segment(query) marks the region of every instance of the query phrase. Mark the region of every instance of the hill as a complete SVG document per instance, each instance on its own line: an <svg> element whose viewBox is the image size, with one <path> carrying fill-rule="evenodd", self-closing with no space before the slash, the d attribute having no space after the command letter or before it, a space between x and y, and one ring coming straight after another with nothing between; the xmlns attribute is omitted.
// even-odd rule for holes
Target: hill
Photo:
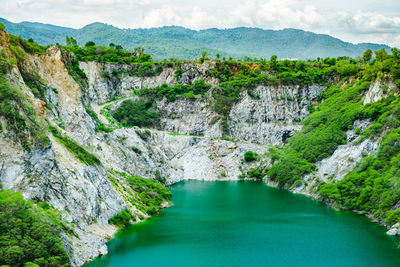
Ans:
<svg viewBox="0 0 400 267"><path fill-rule="evenodd" d="M172 58L187 59L198 58L204 50L211 56L219 54L223 57L243 58L247 57L268 58L272 55L276 55L280 58L293 58L304 59L322 57L332 57L345 56L356 57L361 55L366 49L378 50L383 48L389 50L389 46L380 44L366 43L354 44L323 34L318 34L297 29L269 30L242 27L229 29L220 29L214 28L197 31L178 26L166 26L157 28L141 29L122 29L102 23L92 23L80 29L75 29L39 23L26 22L14 23L0 18L0 22L4 23L8 32L15 35L19 35L26 39L32 38L41 45L45 45L57 43L64 44L67 35L75 38L81 45L89 41L93 41L99 45L119 44L128 50L141 46L156 59Z"/></svg>

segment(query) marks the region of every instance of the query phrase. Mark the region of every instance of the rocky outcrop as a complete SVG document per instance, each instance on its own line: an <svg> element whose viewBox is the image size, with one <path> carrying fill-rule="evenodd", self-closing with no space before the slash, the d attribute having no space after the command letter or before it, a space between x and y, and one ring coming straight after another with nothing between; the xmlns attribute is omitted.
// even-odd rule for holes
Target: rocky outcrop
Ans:
<svg viewBox="0 0 400 267"><path fill-rule="evenodd" d="M397 94L397 86L394 84L389 80L384 81L380 80L378 80L370 85L370 87L364 98L364 100L363 105L379 101L381 99L388 96L391 93Z"/></svg>
<svg viewBox="0 0 400 267"><path fill-rule="evenodd" d="M181 75L176 74L177 67L170 66L162 64L158 66L153 65L149 70L155 74L138 75L138 68L136 65L120 64L106 64L94 62L80 62L80 68L84 71L88 78L88 82L89 86L87 94L90 101L98 104L108 101L114 97L127 96L132 94L133 90L144 88L151 88L165 84L172 85L177 83L184 84L191 84L196 80L201 79L208 83L214 84L218 81L208 73L209 69L213 68L215 63L211 62L206 62L202 64L189 63L179 64L179 68Z"/></svg>
<svg viewBox="0 0 400 267"><path fill-rule="evenodd" d="M301 129L300 121L306 117L309 113L307 108L317 97L326 86L316 85L308 86L290 85L271 85L267 86L259 86L254 89L253 98L245 90L241 95L240 100L234 104L227 119L229 127L228 132L223 132L221 125L221 116L212 110L211 92L201 99L194 99L180 98L170 103L165 98L157 102L155 106L162 116L159 129L170 132L219 138L226 135L235 140L270 145L281 145L285 143L286 139ZM106 102L116 96L128 96L132 94L133 90L156 87L164 83L171 85L178 83L191 84L196 80L201 79L209 83L214 84L218 81L206 71L214 66L211 61L203 64L184 64L179 66L183 73L178 80L175 73L177 68L169 67L163 68L162 72L151 77L140 77L131 75L133 66L127 65L113 65L90 62L79 64L88 77L89 85L88 95L91 101L98 103ZM113 76L120 75L118 79Z"/></svg>
<svg viewBox="0 0 400 267"><path fill-rule="evenodd" d="M400 235L400 223L397 223L393 225L387 232L387 234L391 236Z"/></svg>

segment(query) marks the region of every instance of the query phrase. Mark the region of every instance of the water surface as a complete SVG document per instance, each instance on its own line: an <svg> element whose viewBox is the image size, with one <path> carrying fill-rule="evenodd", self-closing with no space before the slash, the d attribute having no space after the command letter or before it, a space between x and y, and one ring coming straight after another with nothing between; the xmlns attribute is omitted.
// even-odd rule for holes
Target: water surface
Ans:
<svg viewBox="0 0 400 267"><path fill-rule="evenodd" d="M215 182L185 181L171 187L173 206L162 211L160 215L120 231L115 238L108 243L109 254L98 259L87 265L91 267L106 266L260 266L400 266L400 249L395 248L399 241L386 235L384 228L371 222L365 217L349 212L335 211L322 204L300 195L296 195L284 190L269 187L262 183L246 181L234 182Z"/></svg>

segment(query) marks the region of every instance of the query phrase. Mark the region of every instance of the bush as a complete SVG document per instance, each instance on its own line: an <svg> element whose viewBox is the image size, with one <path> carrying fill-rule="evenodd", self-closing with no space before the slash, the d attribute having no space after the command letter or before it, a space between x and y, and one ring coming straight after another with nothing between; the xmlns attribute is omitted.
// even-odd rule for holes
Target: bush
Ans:
<svg viewBox="0 0 400 267"><path fill-rule="evenodd" d="M110 224L116 225L118 227L125 227L130 225L133 218L133 217L127 209L125 209L123 210L112 217L108 222Z"/></svg>
<svg viewBox="0 0 400 267"><path fill-rule="evenodd" d="M40 205L29 201L25 201L20 193L15 193L9 190L0 191L0 265L19 266L23 266L29 262L42 266L70 266L69 259L62 240L59 235L63 227L58 213L47 205L42 205L44 208Z"/></svg>
<svg viewBox="0 0 400 267"><path fill-rule="evenodd" d="M131 190L127 191L126 200L135 205L142 212L150 215L154 215L158 214L161 209L163 203L171 198L171 193L168 188L164 186L159 182L151 179L147 179L137 176L129 175L125 173L112 170L109 170L109 177L112 182L114 186L117 186L113 177L117 175L122 179L125 179L129 186ZM162 178L161 175L156 173L158 179Z"/></svg>
<svg viewBox="0 0 400 267"><path fill-rule="evenodd" d="M260 169L262 168L254 168L250 170L249 170L247 174L248 174L248 177L257 179L261 180L265 175L265 173Z"/></svg>
<svg viewBox="0 0 400 267"><path fill-rule="evenodd" d="M386 213L386 223L389 225L393 225L399 222L400 222L400 209L395 209L397 210L391 210Z"/></svg>
<svg viewBox="0 0 400 267"><path fill-rule="evenodd" d="M256 160L257 159L256 154L252 151L246 151L248 152L244 153L244 160L247 162L251 162Z"/></svg>
<svg viewBox="0 0 400 267"><path fill-rule="evenodd" d="M340 193L336 185L334 184L322 184L319 188L319 194L325 199L340 200Z"/></svg>
<svg viewBox="0 0 400 267"><path fill-rule="evenodd" d="M295 150L287 149L282 151L272 151L270 156L276 159L275 164L269 169L268 174L271 179L277 181L281 186L286 185L290 186L297 180L302 179L305 174L309 173L314 170L315 167L316 166L301 158L299 154Z"/></svg>
<svg viewBox="0 0 400 267"><path fill-rule="evenodd" d="M137 126L141 127L146 126L153 126L157 124L160 118L160 114L151 108L152 104L152 101L139 100L135 102L131 100L125 100L112 114L115 119L120 122L125 121L128 126Z"/></svg>

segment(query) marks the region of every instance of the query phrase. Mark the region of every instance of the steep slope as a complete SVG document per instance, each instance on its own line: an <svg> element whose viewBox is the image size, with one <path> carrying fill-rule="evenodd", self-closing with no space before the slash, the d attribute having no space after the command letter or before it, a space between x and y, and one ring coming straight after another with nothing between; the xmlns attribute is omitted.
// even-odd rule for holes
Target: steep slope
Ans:
<svg viewBox="0 0 400 267"><path fill-rule="evenodd" d="M261 61L246 63L237 61L171 62L140 62L129 53L132 64L117 64L79 61L68 50L77 48L53 46L47 49L0 31L0 123L0 180L2 187L0 198L0 210L4 199L10 201L15 198L33 214L46 214L42 205L57 214L47 218L56 225L53 238L61 241L72 266L79 266L99 255L107 253L106 240L112 237L116 229L156 214L167 205L170 195L164 185L187 179L213 180L224 179L235 180L243 178L264 179L267 183L310 195L338 208L346 208L363 212L388 227L392 227L391 234L398 234L399 222L398 165L399 89L400 79L398 50L393 50L393 57L377 51L378 60L365 62L348 59L331 59L308 61ZM376 206L347 206L351 199L359 201L360 190L364 198L362 204L375 202ZM83 53L95 53L100 50L96 46L84 48ZM21 192L25 201L13 193L7 190ZM115 49L110 51L114 57L119 51ZM15 251L9 243L8 250ZM363 174L362 179L354 174ZM350 186L340 181L350 182Z"/></svg>
<svg viewBox="0 0 400 267"><path fill-rule="evenodd" d="M390 50L388 46L379 44L363 43L355 45L338 39L328 35L314 33L296 29L270 30L243 27L230 29L207 29L197 31L177 26L167 26L158 28L140 29L121 29L101 23L92 23L80 29L73 29L37 23L13 23L1 18L10 33L20 35L24 38L31 38L43 45L59 43L65 43L65 35L74 37L82 45L89 41L93 41L97 44L107 46L111 43L115 43L132 50L137 47L141 47L158 59L174 58L185 59L191 59L198 58L204 50L212 56L219 54L223 57L241 58L246 57L268 58L273 55L278 55L279 58L296 58L303 59L321 57L327 57L348 56L353 57L360 56L367 49L376 50L385 49Z"/></svg>

